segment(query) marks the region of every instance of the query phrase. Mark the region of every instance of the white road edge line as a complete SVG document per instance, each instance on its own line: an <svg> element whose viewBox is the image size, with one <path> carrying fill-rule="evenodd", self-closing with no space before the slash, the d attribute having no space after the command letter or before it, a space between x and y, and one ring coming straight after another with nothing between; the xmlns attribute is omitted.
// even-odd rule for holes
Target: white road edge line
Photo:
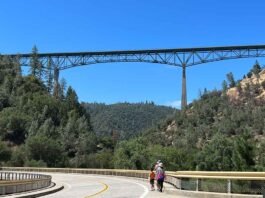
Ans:
<svg viewBox="0 0 265 198"><path fill-rule="evenodd" d="M125 180L131 183L137 184L138 185L144 188L145 192L139 197L142 198L146 197L149 192L148 188L142 184L136 182Z"/></svg>
<svg viewBox="0 0 265 198"><path fill-rule="evenodd" d="M67 186L67 189L65 190L69 190L73 187L71 185L65 182L61 182L62 184Z"/></svg>

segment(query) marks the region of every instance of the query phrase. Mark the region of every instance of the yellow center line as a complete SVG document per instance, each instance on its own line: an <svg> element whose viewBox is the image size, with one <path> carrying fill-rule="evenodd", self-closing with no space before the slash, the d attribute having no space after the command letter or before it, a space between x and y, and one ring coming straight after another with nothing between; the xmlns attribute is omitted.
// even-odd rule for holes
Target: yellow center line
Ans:
<svg viewBox="0 0 265 198"><path fill-rule="evenodd" d="M102 190L94 194L86 196L85 198L91 198L104 192L108 190L109 186L106 184L102 182L97 181L99 182L98 183L102 184L104 187Z"/></svg>

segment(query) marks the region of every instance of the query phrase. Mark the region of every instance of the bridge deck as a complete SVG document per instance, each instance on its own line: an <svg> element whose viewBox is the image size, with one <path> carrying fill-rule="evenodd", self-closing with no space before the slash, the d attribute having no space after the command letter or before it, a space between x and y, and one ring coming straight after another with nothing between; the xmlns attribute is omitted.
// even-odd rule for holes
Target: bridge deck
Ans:
<svg viewBox="0 0 265 198"><path fill-rule="evenodd" d="M162 49L151 49L153 50L148 49L138 50L126 50L108 51L104 51L84 52L72 52L52 53L39 53L38 55L39 57L54 56L70 56L91 55L107 55L128 54L140 54L153 53L182 52L192 52L213 51L219 51L234 50L255 49L265 49L265 45L240 45L238 46L227 46L207 47L202 47L186 48L182 48ZM24 57L30 57L32 53L21 54L17 53L18 54L4 54L4 56L16 56L19 54L19 56Z"/></svg>

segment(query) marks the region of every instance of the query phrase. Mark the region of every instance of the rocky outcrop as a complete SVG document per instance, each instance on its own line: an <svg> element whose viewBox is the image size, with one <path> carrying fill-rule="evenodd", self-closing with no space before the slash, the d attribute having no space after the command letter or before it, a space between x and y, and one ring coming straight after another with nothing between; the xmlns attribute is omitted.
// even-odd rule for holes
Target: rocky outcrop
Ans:
<svg viewBox="0 0 265 198"><path fill-rule="evenodd" d="M167 126L166 132L177 131L177 128L175 120L173 120L170 125Z"/></svg>
<svg viewBox="0 0 265 198"><path fill-rule="evenodd" d="M253 94L251 95L255 95L255 98L258 99L264 99L265 101L265 90L263 86L262 85L265 81L265 69L258 74L259 75L252 74L252 77L248 78L245 78L240 81L240 85L239 87L233 87L227 90L226 94L230 99L232 101L237 101L241 99L242 99L241 93L243 93L247 91L249 91L252 93L257 92L257 90L254 90L253 89L254 85L255 86L257 87L254 89L258 89L258 93ZM246 90L249 88L250 88L250 90ZM260 85L258 86L255 85ZM240 90L239 88L240 87Z"/></svg>
<svg viewBox="0 0 265 198"><path fill-rule="evenodd" d="M235 87L228 89L226 93L227 95L230 99L231 100L238 100L240 96L240 94L237 88Z"/></svg>

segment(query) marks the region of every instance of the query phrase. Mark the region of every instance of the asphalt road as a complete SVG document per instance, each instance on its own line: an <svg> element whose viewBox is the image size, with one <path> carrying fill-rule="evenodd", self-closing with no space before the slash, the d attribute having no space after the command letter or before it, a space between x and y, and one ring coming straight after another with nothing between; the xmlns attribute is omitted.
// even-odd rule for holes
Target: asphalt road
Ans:
<svg viewBox="0 0 265 198"><path fill-rule="evenodd" d="M90 198L92 197L105 198L156 198L160 197L171 198L176 197L174 198L182 197L175 195L170 194L168 193L176 190L170 185L166 184L165 191L161 193L157 191L150 191L150 187L148 181L140 179L124 177L108 176L93 175L75 174L47 173L53 177L53 181L61 183L66 187L63 190L56 193L49 195L43 197L48 198Z"/></svg>

